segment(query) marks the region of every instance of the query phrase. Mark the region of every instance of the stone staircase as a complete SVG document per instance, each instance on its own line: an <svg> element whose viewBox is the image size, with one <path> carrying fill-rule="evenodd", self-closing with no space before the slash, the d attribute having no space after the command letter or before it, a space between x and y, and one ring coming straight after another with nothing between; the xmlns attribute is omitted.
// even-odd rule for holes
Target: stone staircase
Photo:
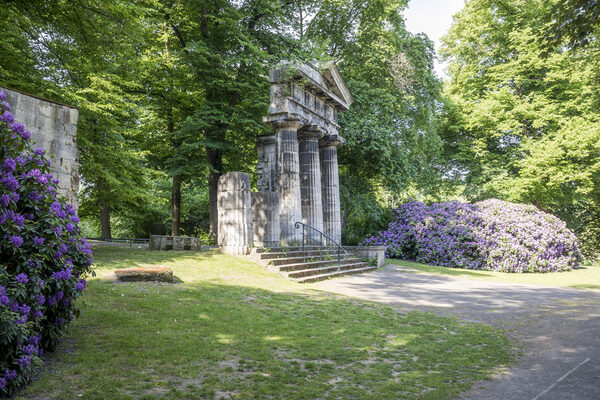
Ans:
<svg viewBox="0 0 600 400"><path fill-rule="evenodd" d="M305 283L318 281L349 274L354 274L371 271L378 268L375 266L370 266L360 258L350 255L342 254L341 260L338 264L337 252L337 248L325 248L322 250L318 247L311 247L305 246L303 251L302 247L293 247L253 248L250 255L253 260L273 271L278 272L290 279L300 283Z"/></svg>

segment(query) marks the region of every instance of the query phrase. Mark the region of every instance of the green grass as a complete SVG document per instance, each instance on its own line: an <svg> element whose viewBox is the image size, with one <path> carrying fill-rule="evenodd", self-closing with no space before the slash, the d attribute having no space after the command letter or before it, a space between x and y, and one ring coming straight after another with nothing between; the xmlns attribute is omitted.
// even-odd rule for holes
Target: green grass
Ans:
<svg viewBox="0 0 600 400"><path fill-rule="evenodd" d="M429 274L450 276L468 279L478 279L512 283L579 289L600 289L600 266L583 266L577 269L569 271L548 273L509 273L474 270L436 266L401 260L388 260L392 263L410 269L406 272L417 272Z"/></svg>
<svg viewBox="0 0 600 400"><path fill-rule="evenodd" d="M421 312L400 313L387 306L328 295L286 280L251 262L223 255L182 252L155 252L112 247L96 247L95 252L97 277L91 280L82 299L85 303L81 318L72 323L69 335L56 352L49 356L39 378L16 398L71 399L195 399L199 398L282 399L450 399L470 387L475 380L490 378L495 368L509 365L515 351L503 332L486 325L469 323ZM171 267L181 284L139 283L117 284L108 279L114 269L141 264L162 264Z"/></svg>

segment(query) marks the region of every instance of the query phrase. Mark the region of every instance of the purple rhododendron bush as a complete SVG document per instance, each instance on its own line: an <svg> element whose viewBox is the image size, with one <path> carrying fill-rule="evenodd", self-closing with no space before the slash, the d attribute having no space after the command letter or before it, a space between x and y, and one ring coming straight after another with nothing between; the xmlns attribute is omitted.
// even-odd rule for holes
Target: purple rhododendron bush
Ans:
<svg viewBox="0 0 600 400"><path fill-rule="evenodd" d="M532 206L512 203L495 199L491 199L473 204L463 203L456 201L435 203L430 206L418 201L409 201L394 211L394 218L387 230L365 240L362 245L382 245L387 247L387 256L393 258L411 259L428 264L459 268L491 270L506 272L548 272L568 270L578 266L582 259L574 233L567 228L565 222Z"/></svg>
<svg viewBox="0 0 600 400"><path fill-rule="evenodd" d="M91 271L92 258L90 248L81 236L77 225L79 221L73 208L57 197L56 184L49 172L49 161L45 158L43 149L31 149L30 134L21 123L16 123L5 100L5 93L0 91L0 397L13 394L16 389L28 382L42 364L41 357L44 351L53 350L65 332L67 324L79 313L74 300L81 295L86 283L82 276Z"/></svg>

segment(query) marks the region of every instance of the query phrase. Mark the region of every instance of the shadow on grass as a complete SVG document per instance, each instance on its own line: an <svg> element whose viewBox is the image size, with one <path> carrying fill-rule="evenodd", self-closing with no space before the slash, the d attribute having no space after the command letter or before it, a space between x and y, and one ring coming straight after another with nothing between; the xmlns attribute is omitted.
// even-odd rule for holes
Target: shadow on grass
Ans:
<svg viewBox="0 0 600 400"><path fill-rule="evenodd" d="M309 398L420 399L452 398L470 386L473 381L490 377L495 367L507 364L510 358L507 338L491 326L460 323L454 319L418 312L398 314L391 307L322 295L277 293L268 290L202 282L185 284L183 288L145 283L114 285L107 281L91 280L84 297L86 305L81 318L74 323L71 338L77 348L49 366L49 371L25 393L34 397L75 398L79 394L92 399L141 398L210 398L222 393L231 393L231 397L305 399ZM156 387L166 391L157 395Z"/></svg>
<svg viewBox="0 0 600 400"><path fill-rule="evenodd" d="M568 285L569 288L582 289L600 289L600 284L575 284L571 285Z"/></svg>

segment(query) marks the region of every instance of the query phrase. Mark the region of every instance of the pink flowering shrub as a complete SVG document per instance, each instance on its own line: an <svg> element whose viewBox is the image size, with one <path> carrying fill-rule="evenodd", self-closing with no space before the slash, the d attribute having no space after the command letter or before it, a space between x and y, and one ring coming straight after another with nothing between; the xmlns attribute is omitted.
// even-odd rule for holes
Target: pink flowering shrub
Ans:
<svg viewBox="0 0 600 400"><path fill-rule="evenodd" d="M80 234L78 226L78 218L73 208L57 197L56 184L49 172L49 162L44 156L44 150L40 148L33 150L29 142L31 135L22 124L15 122L5 98L4 92L0 91L0 397L13 394L16 389L28 382L42 364L41 357L44 351L53 350L64 334L68 323L79 313L74 300L81 295L86 283L83 276L91 271L92 257L90 248Z"/></svg>
<svg viewBox="0 0 600 400"><path fill-rule="evenodd" d="M383 245L387 247L387 257L409 259L429 264L460 268L492 270L506 272L541 272L564 271L578 266L582 259L579 249L576 236L568 229L563 221L530 205L517 204L494 199L472 204L455 201L433 204L429 206L421 202L410 201L395 210L393 220L386 231L382 231L364 241L362 245Z"/></svg>

